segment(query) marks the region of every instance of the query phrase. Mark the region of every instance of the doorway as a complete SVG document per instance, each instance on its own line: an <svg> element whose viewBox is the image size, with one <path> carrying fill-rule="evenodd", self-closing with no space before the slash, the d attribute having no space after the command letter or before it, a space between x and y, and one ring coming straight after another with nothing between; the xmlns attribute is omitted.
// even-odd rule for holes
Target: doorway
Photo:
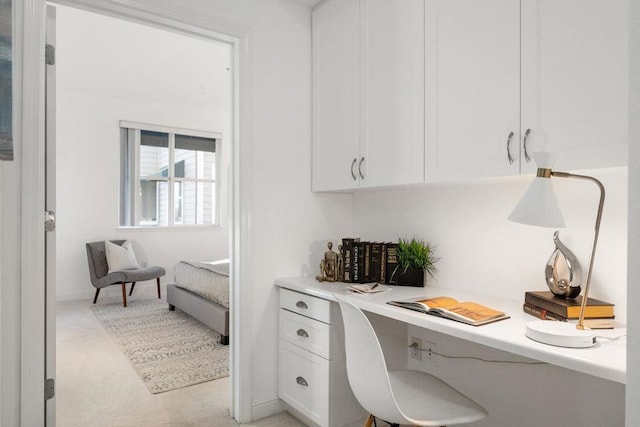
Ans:
<svg viewBox="0 0 640 427"><path fill-rule="evenodd" d="M115 104L112 99L99 102L83 99L88 93L92 96L98 96L98 88L102 85L106 85L109 92L119 98L127 98L131 91L138 92L145 92L144 88L135 85L126 89L120 86L114 73L118 70L113 68L110 75L114 78L106 83L95 81L95 67L105 66L100 61L85 59L85 68L80 72L88 78L79 84L80 88L69 96L66 101L58 100L67 106L82 107L70 112L59 108L57 120L59 124L65 123L66 129L59 129L59 134L67 131L66 135L73 135L76 140L75 145L60 139L58 143L58 164L56 169L64 171L57 176L64 178L58 180L58 238L59 242L58 259L63 257L71 261L58 270L58 280L60 287L59 299L66 300L72 300L80 296L90 302L78 287L74 287L74 281L87 285L86 275L73 269L86 270L86 261L83 251L83 245L78 245L78 241L99 240L103 234L112 236L116 233L134 232L130 239L137 241L147 239L150 245L141 245L151 249L158 240L159 236L158 231L144 231L149 235L142 238L143 232L131 230L124 231L116 230L115 224L117 220L117 207L109 219L97 220L99 215L98 211L91 211L91 207L98 207L98 203L89 203L89 209L82 209L74 198L85 197L91 193L85 189L73 187L76 183L86 185L95 174L100 183L96 188L109 187L113 181L113 169L118 170L118 159L114 155L113 147L107 147L101 143L90 144L86 139L103 137L106 132L99 124L90 124L89 115L92 109L103 110L103 117L108 104ZM237 234L233 213L238 208L232 204L236 197L231 197L236 184L228 185L227 193L222 195L221 199L228 200L226 228L219 227L218 234L226 232L227 240L223 245L228 252L229 245L235 249L231 254L232 264L232 278L231 283L237 283L238 277L233 277L233 273L239 271L239 257L233 255L239 253L239 242L229 244L233 234ZM228 135L223 141L227 144L228 166L222 176L228 178L230 183L235 180L235 174L232 170L234 163L237 167L237 158L234 154L238 148L233 136L237 134L237 120L232 122L231 117L237 117L238 112L236 105L231 105L230 112L230 122L222 133ZM182 37L191 37L201 43L214 43L226 45L229 49L227 72L237 76L238 72L233 66L238 63L237 57L238 53L233 51L237 46L231 38L225 36L194 34L185 35L183 31ZM115 56L112 60L116 61L120 60L120 66L134 75L141 68L135 63L135 59L124 59L124 55L116 49L109 53L102 49L96 49L100 56L109 55ZM153 94L158 110L162 110L162 99L168 96L178 97L175 91L170 94L164 93L159 94L157 90ZM92 167L85 164L87 159L92 157L96 158L104 162L112 162L111 167L96 167L97 162ZM164 255L151 252L145 254L156 263L157 257L163 258L165 263L171 263L171 257L165 253ZM112 196L104 196L106 201L100 209L104 209L104 205L117 205L118 201L114 201ZM162 111L161 117L176 120L175 114L166 111ZM232 405L232 413L238 413L233 408L236 404L237 393L228 392L233 396ZM64 48L63 41L58 36L58 55ZM91 13L61 6L72 13ZM74 210L82 211L84 216L72 218ZM143 118L135 120L158 124L156 120ZM73 222L73 228L66 227L67 234L65 239L65 221ZM94 224L99 222L108 223L101 229ZM58 76L64 75L65 69L57 68ZM78 34L85 34L92 28L86 27ZM230 90L237 94L237 87L230 85ZM109 294L105 291L101 298L109 298ZM172 239L179 231L171 230ZM85 19L80 22L85 26L90 23ZM95 48L95 44L88 43L87 47ZM174 242L166 246L180 246ZM232 379L233 385L233 363L231 363ZM121 119L134 119L120 115ZM146 75L147 79L153 78L154 75ZM172 33L176 35L176 29L172 28ZM123 108L116 108L122 114ZM65 120L65 114L72 117ZM74 83L78 83L80 79L76 78ZM60 61L59 65L64 65L64 61ZM117 234L117 238L126 237ZM57 19L62 19L59 13ZM112 43L112 38L106 41ZM232 322L232 337L234 331ZM104 15L100 19L107 19ZM133 39L129 38L130 45ZM158 31L157 27L152 29ZM65 194L61 195L63 189ZM74 277L78 279L68 279ZM193 120L193 111L191 116Z"/></svg>

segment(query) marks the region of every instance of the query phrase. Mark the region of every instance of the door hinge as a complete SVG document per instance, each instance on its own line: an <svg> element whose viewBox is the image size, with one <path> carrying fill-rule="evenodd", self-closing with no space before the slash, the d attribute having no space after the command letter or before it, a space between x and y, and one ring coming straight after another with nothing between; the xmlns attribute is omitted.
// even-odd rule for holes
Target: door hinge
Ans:
<svg viewBox="0 0 640 427"><path fill-rule="evenodd" d="M55 212L53 211L45 211L45 224L44 224L46 233L47 232L52 232L54 231L56 226L55 219Z"/></svg>
<svg viewBox="0 0 640 427"><path fill-rule="evenodd" d="M54 65L55 63L55 49L54 45L46 44L45 49L45 63L48 65Z"/></svg>
<svg viewBox="0 0 640 427"><path fill-rule="evenodd" d="M55 380L51 378L47 378L45 382L45 387L44 394L45 400L49 400L53 398L55 395Z"/></svg>

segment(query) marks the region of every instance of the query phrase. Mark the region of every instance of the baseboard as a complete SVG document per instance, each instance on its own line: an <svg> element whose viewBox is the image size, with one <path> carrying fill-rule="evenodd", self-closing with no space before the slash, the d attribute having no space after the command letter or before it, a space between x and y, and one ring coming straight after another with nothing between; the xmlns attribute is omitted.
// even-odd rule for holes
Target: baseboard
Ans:
<svg viewBox="0 0 640 427"><path fill-rule="evenodd" d="M282 404L281 400L278 398L274 398L272 399L266 400L258 402L252 402L251 415L251 420L256 420L264 418L281 412L285 409Z"/></svg>

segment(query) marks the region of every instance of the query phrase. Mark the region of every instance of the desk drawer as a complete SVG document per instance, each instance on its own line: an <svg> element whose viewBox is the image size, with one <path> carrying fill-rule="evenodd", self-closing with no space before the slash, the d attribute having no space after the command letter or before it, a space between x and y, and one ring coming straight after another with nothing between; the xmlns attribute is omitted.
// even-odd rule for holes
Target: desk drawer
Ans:
<svg viewBox="0 0 640 427"><path fill-rule="evenodd" d="M330 323L331 307L331 302L326 300L297 292L282 288L280 290L280 307L326 323Z"/></svg>
<svg viewBox="0 0 640 427"><path fill-rule="evenodd" d="M330 346L331 326L325 323L296 314L284 309L280 309L280 323L279 321L280 338L285 340L290 343L303 348L326 359L330 359Z"/></svg>
<svg viewBox="0 0 640 427"><path fill-rule="evenodd" d="M328 426L329 422L329 361L285 341L281 339L279 349L279 395L281 399L321 426Z"/></svg>

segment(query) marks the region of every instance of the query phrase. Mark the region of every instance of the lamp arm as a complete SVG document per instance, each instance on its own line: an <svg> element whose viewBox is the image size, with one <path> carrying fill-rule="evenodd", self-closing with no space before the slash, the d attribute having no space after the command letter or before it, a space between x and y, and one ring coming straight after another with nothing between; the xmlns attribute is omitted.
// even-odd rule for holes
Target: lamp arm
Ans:
<svg viewBox="0 0 640 427"><path fill-rule="evenodd" d="M595 178L589 176L573 174L565 172L552 171L551 176L566 178L572 178L591 181L599 187L600 191L600 197L596 219L593 243L585 287L578 320L577 329L584 329L583 323L585 310L587 302L594 260L599 233L603 209L605 197L605 189L602 183Z"/></svg>

